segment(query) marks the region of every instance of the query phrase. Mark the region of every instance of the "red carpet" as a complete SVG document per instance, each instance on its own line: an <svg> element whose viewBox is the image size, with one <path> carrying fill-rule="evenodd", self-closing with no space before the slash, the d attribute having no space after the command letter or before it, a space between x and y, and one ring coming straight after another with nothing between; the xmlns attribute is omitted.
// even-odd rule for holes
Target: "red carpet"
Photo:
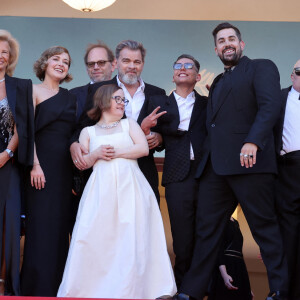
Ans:
<svg viewBox="0 0 300 300"><path fill-rule="evenodd" d="M0 299L3 300L23 300L21 299L28 300L51 300L60 299L77 300L94 299L92 300L98 299L107 300L111 300L113 299L97 298L73 298L51 297L37 297L13 296L0 296ZM141 299L134 299L137 300L143 300ZM127 299L125 300L129 300L131 299ZM121 299L124 300L126 299Z"/></svg>

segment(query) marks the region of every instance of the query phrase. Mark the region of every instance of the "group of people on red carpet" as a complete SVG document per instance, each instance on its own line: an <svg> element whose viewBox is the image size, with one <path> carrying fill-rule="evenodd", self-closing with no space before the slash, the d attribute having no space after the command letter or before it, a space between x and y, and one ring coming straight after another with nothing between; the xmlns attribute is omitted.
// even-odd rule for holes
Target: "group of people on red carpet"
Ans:
<svg viewBox="0 0 300 300"><path fill-rule="evenodd" d="M164 89L144 82L141 76L147 51L139 41L123 40L117 45L115 54L102 42L88 45L84 59L90 83L70 90L60 87L61 83L73 80L70 73L71 59L68 49L61 46L47 48L36 61L33 67L40 84L32 84L31 80L12 77L18 60L19 44L7 30L0 30L0 218L1 269L0 293L7 295L137 299L172 298L176 300L203 299L207 294L209 300L228 299L253 299L242 251L243 240L237 221L231 218L237 204L241 205L254 238L258 244L267 270L270 292L265 300L300 300L299 280L300 268L300 192L299 188L300 150L299 114L300 110L300 60L295 65L291 74L292 86L281 91L279 73L275 63L266 59L250 59L243 54L245 43L238 28L228 23L220 23L213 31L216 53L224 66L224 72L217 76L209 89L209 97L199 95L195 89L195 84L201 80L199 60L189 54L183 54L174 59L173 72L174 91L168 96ZM162 178L171 224L175 264L173 269L168 255L162 219L159 209L158 175L154 160L154 151L166 151ZM20 216L24 212L26 219L24 257L20 274ZM115 68L118 74L112 78Z"/></svg>

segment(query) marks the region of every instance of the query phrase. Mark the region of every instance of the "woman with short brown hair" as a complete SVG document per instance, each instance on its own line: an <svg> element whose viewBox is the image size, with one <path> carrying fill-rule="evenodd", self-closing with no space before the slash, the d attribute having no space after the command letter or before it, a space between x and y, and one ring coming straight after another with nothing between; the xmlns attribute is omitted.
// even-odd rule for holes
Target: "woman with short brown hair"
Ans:
<svg viewBox="0 0 300 300"><path fill-rule="evenodd" d="M21 277L21 290L23 296L56 296L57 290L62 277L65 262L68 252L72 202L72 162L69 150L69 141L76 122L76 97L63 88L59 86L61 82L70 80L69 68L72 60L67 49L60 46L54 46L44 51L33 66L37 76L43 83L33 85L33 103L35 110L35 142L33 167L28 175L30 181L27 186L26 201L26 236L24 252L24 258Z"/></svg>

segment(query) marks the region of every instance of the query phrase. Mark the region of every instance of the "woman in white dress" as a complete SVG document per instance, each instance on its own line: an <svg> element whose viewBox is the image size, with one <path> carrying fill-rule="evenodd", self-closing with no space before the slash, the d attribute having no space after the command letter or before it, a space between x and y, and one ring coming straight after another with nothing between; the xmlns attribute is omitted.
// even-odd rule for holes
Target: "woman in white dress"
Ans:
<svg viewBox="0 0 300 300"><path fill-rule="evenodd" d="M80 143L89 149L89 154L83 157L89 167L93 166L93 171L85 188L81 199L62 282L58 292L59 297L117 298L130 299L153 299L166 295L173 296L176 292L176 287L173 272L167 250L162 220L155 196L148 182L138 167L137 158L147 155L149 150L145 136L137 123L131 119L122 119L124 112L124 107L128 101L124 97L122 89L114 85L104 85L97 90L94 99L94 108L88 113L91 118L98 121L94 126L83 128L80 137Z"/></svg>

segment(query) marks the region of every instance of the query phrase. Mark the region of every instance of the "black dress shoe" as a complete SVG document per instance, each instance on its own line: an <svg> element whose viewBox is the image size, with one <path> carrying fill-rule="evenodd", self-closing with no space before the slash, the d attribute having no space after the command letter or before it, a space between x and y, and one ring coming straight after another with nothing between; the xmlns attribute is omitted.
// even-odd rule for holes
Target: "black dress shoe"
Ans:
<svg viewBox="0 0 300 300"><path fill-rule="evenodd" d="M273 292L270 292L267 298L265 299L268 300L288 300L288 293L283 291L277 291Z"/></svg>
<svg viewBox="0 0 300 300"><path fill-rule="evenodd" d="M191 300L191 297L190 296L183 293L179 293L175 295L174 295L172 299L175 300Z"/></svg>

